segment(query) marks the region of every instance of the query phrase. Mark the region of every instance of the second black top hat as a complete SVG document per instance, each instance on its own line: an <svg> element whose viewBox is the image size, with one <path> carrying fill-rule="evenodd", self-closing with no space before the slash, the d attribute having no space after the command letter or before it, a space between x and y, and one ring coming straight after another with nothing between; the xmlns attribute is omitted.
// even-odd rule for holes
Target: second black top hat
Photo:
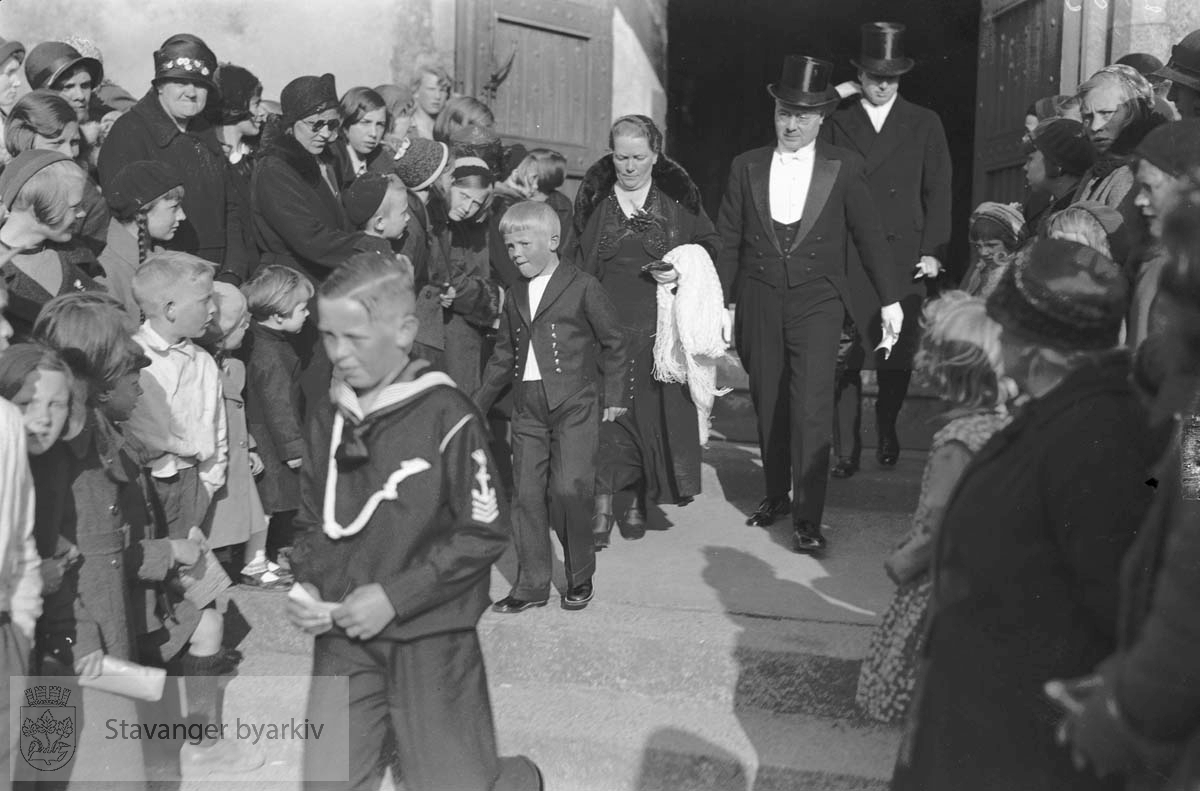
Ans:
<svg viewBox="0 0 1200 791"><path fill-rule="evenodd" d="M912 69L915 64L913 59L905 56L903 45L905 26L899 23L881 22L865 23L861 29L861 43L859 59L850 61L854 66L869 74L892 77L903 75Z"/></svg>

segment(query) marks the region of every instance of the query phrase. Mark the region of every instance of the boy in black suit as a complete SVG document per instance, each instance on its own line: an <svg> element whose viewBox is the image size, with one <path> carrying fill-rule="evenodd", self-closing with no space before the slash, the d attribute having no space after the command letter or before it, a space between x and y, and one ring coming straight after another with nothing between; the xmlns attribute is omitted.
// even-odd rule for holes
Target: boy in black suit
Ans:
<svg viewBox="0 0 1200 791"><path fill-rule="evenodd" d="M519 564L518 578L510 595L492 606L497 612L514 613L547 604L551 585L552 551L549 535L551 521L563 547L568 589L561 602L565 610L584 609L593 597L592 577L595 566L591 521L601 405L605 422L614 420L627 410L621 404L625 359L624 334L611 301L597 279L573 266L559 262L560 219L546 203L522 202L510 207L499 224L507 252L523 278L512 289L503 311L497 342L474 400L484 412L508 382L513 384L512 442L515 489L513 529Z"/></svg>

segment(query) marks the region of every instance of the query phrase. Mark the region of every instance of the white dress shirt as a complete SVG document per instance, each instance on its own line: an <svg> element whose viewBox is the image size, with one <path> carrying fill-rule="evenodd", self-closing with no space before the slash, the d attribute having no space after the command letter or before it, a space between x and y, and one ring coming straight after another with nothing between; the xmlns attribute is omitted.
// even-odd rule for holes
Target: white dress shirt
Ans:
<svg viewBox="0 0 1200 791"><path fill-rule="evenodd" d="M529 297L531 322L536 315L542 297L547 287L552 271L537 275L531 279L529 285ZM530 332L530 345L522 378L524 382L538 381L542 379L535 352Z"/></svg>
<svg viewBox="0 0 1200 791"><path fill-rule="evenodd" d="M346 149L356 177L364 175L367 171L368 167L366 160L360 158L352 146L347 144Z"/></svg>
<svg viewBox="0 0 1200 791"><path fill-rule="evenodd" d="M141 371L143 394L124 429L149 451L153 459L149 464L153 477L170 478L183 469L196 466L201 480L210 495L224 484L228 452L227 426L219 368L211 356L189 339L170 344L146 322L133 336L152 363Z"/></svg>
<svg viewBox="0 0 1200 791"><path fill-rule="evenodd" d="M815 141L795 152L784 152L777 149L773 154L769 177L769 202L771 216L775 221L786 225L799 221L803 214L811 181L815 158Z"/></svg>
<svg viewBox="0 0 1200 791"><path fill-rule="evenodd" d="M883 105L879 106L874 105L864 98L860 102L877 133L881 131L892 108L899 93L895 93L890 100Z"/></svg>

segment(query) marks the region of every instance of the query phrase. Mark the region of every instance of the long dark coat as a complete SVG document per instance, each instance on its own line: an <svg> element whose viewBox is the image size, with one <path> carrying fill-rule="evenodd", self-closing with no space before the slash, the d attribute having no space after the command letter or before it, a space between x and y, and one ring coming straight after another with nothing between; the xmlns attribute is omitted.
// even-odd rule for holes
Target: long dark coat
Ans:
<svg viewBox="0 0 1200 791"><path fill-rule="evenodd" d="M389 252L386 245L352 229L338 196L322 174L321 161L308 152L290 135L281 135L258 162L252 178L251 190L255 237L261 253L260 265L287 265L305 274L315 283L319 283L337 266L355 253L365 250Z"/></svg>
<svg viewBox="0 0 1200 791"><path fill-rule="evenodd" d="M886 363L873 354L866 355L868 364L893 369L911 368L918 340L922 301L928 296L925 279L913 280L914 269L922 254L936 257L946 268L950 263L946 257L951 232L952 166L942 123L935 113L897 96L880 132L876 132L858 97L843 103L823 124L821 138L863 156L868 186L884 227L895 272L894 280L902 289L900 297L906 317L900 341ZM849 307L868 350L873 349L880 339L879 300L861 265L856 247L848 248Z"/></svg>
<svg viewBox="0 0 1200 791"><path fill-rule="evenodd" d="M108 189L113 178L129 163L144 160L159 161L172 166L183 181L185 193L182 205L187 217L181 224L174 238L165 244L167 248L191 253L235 271L242 271L255 258L255 251L245 249L242 215L223 151L214 129L201 115L191 120L187 132L180 131L161 105L156 90L152 89L115 123L100 152L98 166L101 188Z"/></svg>
<svg viewBox="0 0 1200 791"><path fill-rule="evenodd" d="M1045 697L1041 686L1050 679L1075 678L1089 673L1115 648L1119 567L1154 492L1145 482L1163 443L1147 430L1147 417L1130 388L1128 356L1118 351L1099 363L1086 365L1049 393L1025 406L1009 426L996 434L967 468L948 506L935 554L935 591L928 640L910 763L897 768L893 791L1064 791L1115 787L1073 767L1069 753L1055 743L1055 727L1062 715Z"/></svg>
<svg viewBox="0 0 1200 791"><path fill-rule="evenodd" d="M286 461L304 457L304 436L300 420L307 406L301 386L301 361L297 355L291 337L253 322L244 342L244 349L248 362L246 370L246 425L264 465L264 472L258 483L258 492L267 515L299 508L300 486L298 473L287 466Z"/></svg>
<svg viewBox="0 0 1200 791"><path fill-rule="evenodd" d="M696 426L696 409L686 385L658 383L662 393L662 410L649 409L635 410L633 423L643 444L658 446L655 452L642 451L644 460L655 467L645 470L647 503L673 503L689 500L701 491L701 448ZM661 156L652 173L654 186L661 194L660 205L664 216L661 233L646 233L646 263L658 259L667 251L682 244L699 244L716 260L721 241L700 202L699 191L685 170L665 156ZM607 213L613 210L610 199L617 178L611 157L606 156L595 163L586 174L577 194L574 210L575 249L564 252L565 259L604 282L606 262L601 253L601 235L606 227L612 227ZM632 380L622 398L629 398L644 382ZM627 348L629 357L649 350Z"/></svg>

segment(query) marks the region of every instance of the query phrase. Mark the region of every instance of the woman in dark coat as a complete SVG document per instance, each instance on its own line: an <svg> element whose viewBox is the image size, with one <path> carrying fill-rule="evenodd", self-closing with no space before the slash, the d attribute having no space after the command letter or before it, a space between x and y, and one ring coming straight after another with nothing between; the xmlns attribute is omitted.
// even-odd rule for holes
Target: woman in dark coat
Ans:
<svg viewBox="0 0 1200 791"><path fill-rule="evenodd" d="M1200 690L1195 673L1200 664L1200 575L1200 481L1195 473L1200 432L1200 210L1196 201L1168 218L1163 237L1169 249L1169 260L1163 271L1155 310L1162 332L1151 335L1138 351L1137 381L1153 394L1152 424L1173 428L1171 443L1153 475L1156 484L1153 503L1122 566L1120 607L1117 629L1117 651L1081 683L1068 683L1067 692L1082 703L1079 713L1068 717L1064 730L1072 749L1097 773L1119 772L1127 776L1130 791L1195 789L1200 783Z"/></svg>
<svg viewBox="0 0 1200 791"><path fill-rule="evenodd" d="M197 255L242 278L253 261L253 252L245 249L242 220L220 143L212 125L202 116L211 92L215 92L213 76L217 68L216 58L203 41L186 33L170 37L154 55L155 73L153 88L114 124L100 152L98 165L101 187L106 190L112 179L129 163L145 160L163 161L184 177L185 196L182 204L187 217L167 247Z"/></svg>
<svg viewBox="0 0 1200 791"><path fill-rule="evenodd" d="M235 272L226 268L224 279L237 286L248 280L257 266L257 248L253 232L251 186L259 140L266 114L261 101L263 87L257 77L249 71L233 64L224 64L216 71L215 80L220 92L220 100L213 113L216 124L217 136L223 150L230 176L229 182L235 196L234 203L239 215L237 228L241 235L240 245L249 255L246 266Z"/></svg>
<svg viewBox="0 0 1200 791"><path fill-rule="evenodd" d="M1005 371L1029 399L1008 426L993 436L969 465L951 498L935 550L935 581L923 673L912 708L915 714L891 786L896 791L1077 791L1112 787L1074 769L1068 754L1055 744L1056 710L1042 692L1046 680L1083 675L1114 648L1119 564L1149 503L1148 471L1162 445L1146 429L1146 416L1129 384L1129 355L1115 347L1127 297L1127 283L1114 263L1097 252L1071 242L1046 239L1022 254L987 302L989 315L1001 325Z"/></svg>
<svg viewBox="0 0 1200 791"><path fill-rule="evenodd" d="M355 252L373 248L388 252L362 233L353 231L338 197L340 189L330 150L341 123L333 74L321 76L302 76L290 82L281 93L284 131L264 154L253 177L252 194L255 234L261 254L260 265L286 265L305 273L315 285Z"/></svg>
<svg viewBox="0 0 1200 791"><path fill-rule="evenodd" d="M646 273L643 268L680 245L699 244L715 259L719 237L700 204L698 189L684 170L662 153L663 136L652 120L644 116L627 116L616 121L609 135L613 153L597 161L587 172L576 198L574 213L577 265L599 279L611 296L626 327L630 375L627 397L631 399L629 411L615 422L602 423L596 490L596 512L593 528L598 546L606 546L613 523L612 496L626 489L635 489L634 499L622 522L626 537L640 537L644 530L646 504L686 504L700 492L701 447L696 427L696 410L685 384L665 384L653 378L653 350L657 317L657 285L674 279L675 272Z"/></svg>

